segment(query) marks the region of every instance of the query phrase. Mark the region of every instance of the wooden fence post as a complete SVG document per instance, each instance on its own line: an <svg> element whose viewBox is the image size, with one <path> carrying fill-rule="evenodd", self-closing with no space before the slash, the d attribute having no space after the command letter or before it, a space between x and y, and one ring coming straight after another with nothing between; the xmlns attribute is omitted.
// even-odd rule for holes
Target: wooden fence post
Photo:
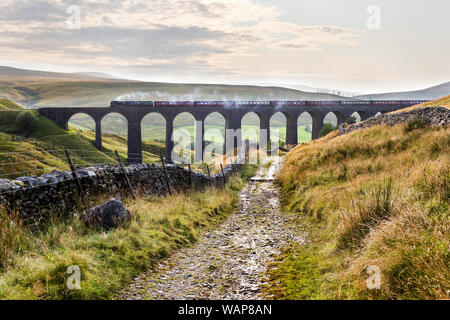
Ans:
<svg viewBox="0 0 450 320"><path fill-rule="evenodd" d="M84 199L84 192L82 188L80 180L77 174L69 153L68 149L64 149L65 151L66 156L73 176L76 180L77 188L80 196Z"/></svg>
<svg viewBox="0 0 450 320"><path fill-rule="evenodd" d="M211 178L209 167L210 166L206 165L208 175L208 179L210 187L212 187Z"/></svg>
<svg viewBox="0 0 450 320"><path fill-rule="evenodd" d="M190 189L192 189L192 175L191 166L192 165L188 164L189 176Z"/></svg>
<svg viewBox="0 0 450 320"><path fill-rule="evenodd" d="M167 192L165 187L164 187L164 183L162 178L163 177L159 176L159 180L161 183L161 185L165 188L163 188L164 190L164 195L167 196Z"/></svg>
<svg viewBox="0 0 450 320"><path fill-rule="evenodd" d="M136 197L133 189L129 180L128 176L124 167L121 159L116 149L115 152L115 153L117 157L119 163L126 180L127 186L134 200Z"/></svg>
<svg viewBox="0 0 450 320"><path fill-rule="evenodd" d="M162 155L160 152L160 157L163 169L164 174L167 187L167 191L168 190L170 197L172 194L170 186L167 172L164 160Z"/></svg>
<svg viewBox="0 0 450 320"><path fill-rule="evenodd" d="M224 173L223 166L224 165L220 164L221 172L222 172L223 182L226 183L226 178Z"/></svg>

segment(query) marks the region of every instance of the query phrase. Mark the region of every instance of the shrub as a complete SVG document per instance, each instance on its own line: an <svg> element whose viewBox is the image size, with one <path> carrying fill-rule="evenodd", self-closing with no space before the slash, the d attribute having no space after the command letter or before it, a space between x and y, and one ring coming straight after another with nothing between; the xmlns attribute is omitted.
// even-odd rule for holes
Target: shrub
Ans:
<svg viewBox="0 0 450 320"><path fill-rule="evenodd" d="M336 130L339 128L329 123L324 123L323 127L322 128L319 132L319 137L321 137L325 136L331 132Z"/></svg>
<svg viewBox="0 0 450 320"><path fill-rule="evenodd" d="M405 127L405 132L409 132L414 130L424 128L426 125L424 121L418 118L415 118L411 120L407 123L406 129Z"/></svg>
<svg viewBox="0 0 450 320"><path fill-rule="evenodd" d="M26 133L31 131L35 128L38 123L38 119L37 115L33 112L25 111L23 111L19 113L19 114L16 118L15 122L16 128L16 133Z"/></svg>
<svg viewBox="0 0 450 320"><path fill-rule="evenodd" d="M353 124L357 122L357 120L355 116L350 116L346 121L347 124Z"/></svg>

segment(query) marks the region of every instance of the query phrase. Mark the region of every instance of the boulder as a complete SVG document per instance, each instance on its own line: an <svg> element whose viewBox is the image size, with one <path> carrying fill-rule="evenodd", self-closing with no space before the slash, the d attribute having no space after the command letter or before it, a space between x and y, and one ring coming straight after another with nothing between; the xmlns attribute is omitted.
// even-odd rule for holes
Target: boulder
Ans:
<svg viewBox="0 0 450 320"><path fill-rule="evenodd" d="M92 208L86 211L83 215L86 224L90 226L98 227L102 227L106 229L116 228L122 224L130 217L131 213L126 208L121 201L113 198L105 203Z"/></svg>

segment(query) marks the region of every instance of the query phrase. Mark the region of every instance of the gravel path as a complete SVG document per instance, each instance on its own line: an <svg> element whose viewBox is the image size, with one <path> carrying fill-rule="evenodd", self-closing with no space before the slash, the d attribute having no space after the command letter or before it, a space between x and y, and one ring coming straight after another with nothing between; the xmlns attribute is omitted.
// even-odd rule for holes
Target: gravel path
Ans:
<svg viewBox="0 0 450 320"><path fill-rule="evenodd" d="M298 230L292 216L280 213L277 188L273 185L273 180L282 163L282 158L275 158L269 168L261 167L255 175L240 193L240 208L213 232L206 233L191 247L181 249L166 260L162 262L149 272L138 277L128 289L120 295L117 299L216 299L225 300L232 299L263 299L260 290L260 285L264 283L264 274L268 265L286 244L293 241L303 242L302 231Z"/></svg>

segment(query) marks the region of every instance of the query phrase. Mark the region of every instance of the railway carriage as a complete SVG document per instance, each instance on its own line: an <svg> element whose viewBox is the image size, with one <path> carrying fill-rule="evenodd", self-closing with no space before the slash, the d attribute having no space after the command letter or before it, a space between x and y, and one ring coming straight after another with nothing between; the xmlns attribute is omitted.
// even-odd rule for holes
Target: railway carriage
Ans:
<svg viewBox="0 0 450 320"><path fill-rule="evenodd" d="M177 107L202 107L207 106L207 107L254 106L271 106L275 107L280 106L333 106L340 105L344 106L357 105L401 105L410 106L420 104L425 102L428 100L359 100L337 101L303 101L299 100L297 101L153 101L112 101L110 105L112 107L166 107L170 106Z"/></svg>

